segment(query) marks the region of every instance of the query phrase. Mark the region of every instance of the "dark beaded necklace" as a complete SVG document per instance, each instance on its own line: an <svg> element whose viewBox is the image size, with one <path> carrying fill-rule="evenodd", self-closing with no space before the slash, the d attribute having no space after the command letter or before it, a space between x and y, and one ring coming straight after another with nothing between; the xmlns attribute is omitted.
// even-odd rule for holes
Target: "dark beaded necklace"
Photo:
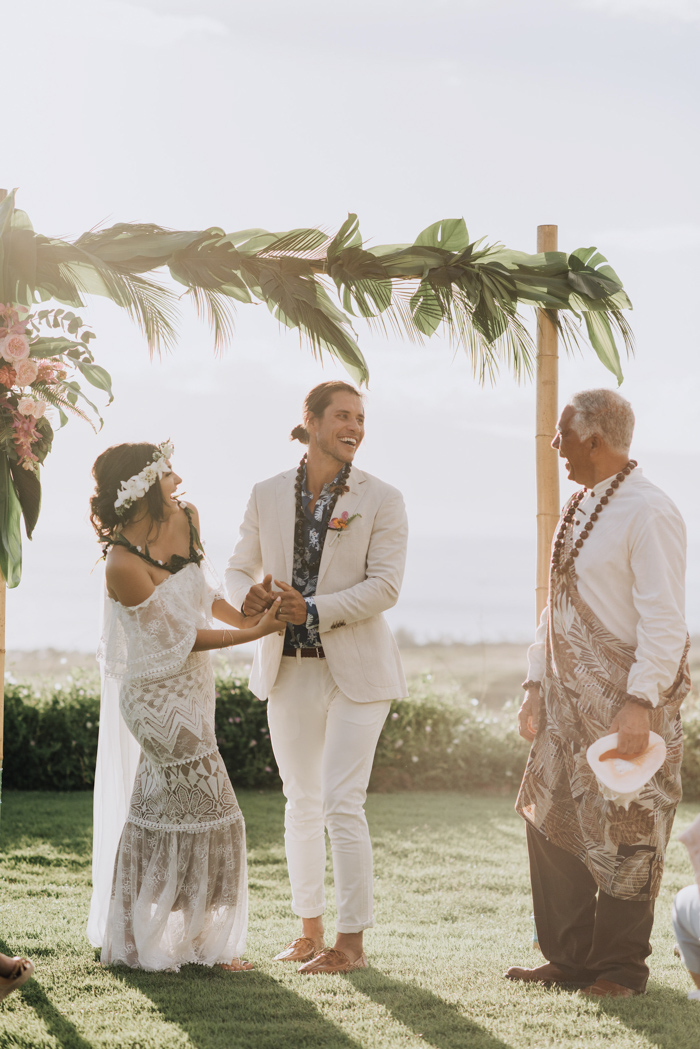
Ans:
<svg viewBox="0 0 700 1049"><path fill-rule="evenodd" d="M612 496L637 465L636 460L629 460L625 467L617 474L595 507L581 533L579 538L575 541L569 555L562 561L566 540L566 534L578 510L580 504L588 493L588 489L584 488L573 496L568 508L562 517L555 541L552 554L552 570L567 571L573 567L575 560L584 544L594 527L595 523Z"/></svg>
<svg viewBox="0 0 700 1049"><path fill-rule="evenodd" d="M295 561L303 557L304 551L302 522L303 514L302 490L307 458L306 452L300 462L297 470L295 484L295 498L296 510L294 544ZM332 497L327 510L328 520L332 518L333 511L340 495L349 491L347 483L351 469L351 463L346 463L342 470L338 479L331 487Z"/></svg>

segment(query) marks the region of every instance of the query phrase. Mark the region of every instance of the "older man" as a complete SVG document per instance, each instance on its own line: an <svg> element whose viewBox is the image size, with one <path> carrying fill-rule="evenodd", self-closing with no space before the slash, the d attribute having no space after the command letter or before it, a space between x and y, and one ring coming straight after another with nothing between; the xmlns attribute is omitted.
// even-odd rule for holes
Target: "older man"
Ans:
<svg viewBox="0 0 700 1049"><path fill-rule="evenodd" d="M689 688L687 628L684 621L685 527L677 508L665 494L645 478L629 454L635 418L628 402L612 391L601 389L576 394L561 414L553 445L565 462L570 479L584 486L566 504L553 545L549 596L529 658L526 698L519 712L519 733L533 743L516 807L526 822L536 928L546 963L534 969L510 968L508 978L530 982L577 984L589 996L630 996L644 992L648 976L649 941L667 844L680 792L682 741L679 707ZM647 749L650 729L662 736L667 746L666 762L627 809L603 798L586 758L587 746L606 734L618 732L618 751L634 756Z"/></svg>

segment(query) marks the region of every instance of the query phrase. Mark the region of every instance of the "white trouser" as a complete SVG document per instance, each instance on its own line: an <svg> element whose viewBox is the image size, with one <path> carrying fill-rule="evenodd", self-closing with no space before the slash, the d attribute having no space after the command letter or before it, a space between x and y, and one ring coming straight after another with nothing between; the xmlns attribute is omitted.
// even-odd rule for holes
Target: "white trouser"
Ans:
<svg viewBox="0 0 700 1049"><path fill-rule="evenodd" d="M681 959L688 970L693 973L700 974L700 898L698 884L695 883L681 890L676 896L673 904L672 915L672 922L675 935L680 951Z"/></svg>
<svg viewBox="0 0 700 1049"><path fill-rule="evenodd" d="M337 910L337 932L356 933L373 926L372 853L364 806L377 741L391 704L389 700L360 703L349 699L335 684L325 659L283 657L275 685L268 698L268 717L271 740L287 801L285 813L285 840L294 914L306 918L321 916L325 907L324 879L326 858L324 827L328 830L332 852Z"/></svg>

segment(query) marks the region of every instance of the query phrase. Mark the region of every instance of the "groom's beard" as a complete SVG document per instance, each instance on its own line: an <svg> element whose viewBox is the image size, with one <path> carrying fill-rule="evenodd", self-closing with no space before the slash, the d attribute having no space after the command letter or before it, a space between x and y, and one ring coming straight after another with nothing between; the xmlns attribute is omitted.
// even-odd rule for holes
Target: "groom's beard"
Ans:
<svg viewBox="0 0 700 1049"><path fill-rule="evenodd" d="M348 463L352 463L357 449L358 445L353 446L340 443L337 440L329 441L317 437L316 444L318 451L336 461L340 468Z"/></svg>

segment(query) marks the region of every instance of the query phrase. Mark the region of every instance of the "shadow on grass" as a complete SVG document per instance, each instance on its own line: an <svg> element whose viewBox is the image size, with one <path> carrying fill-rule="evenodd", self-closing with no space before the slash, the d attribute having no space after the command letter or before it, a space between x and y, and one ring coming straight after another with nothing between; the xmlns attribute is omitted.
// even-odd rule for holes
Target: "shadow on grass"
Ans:
<svg viewBox="0 0 700 1049"><path fill-rule="evenodd" d="M55 1038L61 1049L94 1049L93 1044L84 1039L73 1024L63 1016L52 1003L40 985L36 980L30 979L19 992L23 996L25 1003L32 1008L45 1025L49 1033ZM0 939L0 951L12 957L13 953L5 942Z"/></svg>
<svg viewBox="0 0 700 1049"><path fill-rule="evenodd" d="M394 980L374 968L363 971L357 971L350 976L353 987L375 1002L385 1007L398 1022L410 1029L428 1045L441 1049L464 1049L465 1045L472 1049L511 1049L508 1045L477 1024L464 1017L457 1007L414 983Z"/></svg>
<svg viewBox="0 0 700 1049"><path fill-rule="evenodd" d="M646 1044L664 1049L696 1049L700 1044L700 1009L697 1002L689 1001L686 995L670 988L654 984L645 996L629 999L599 999L596 1003L599 1013L615 1019L630 1030L644 1037Z"/></svg>
<svg viewBox="0 0 700 1049"><path fill-rule="evenodd" d="M164 1020L177 1025L199 1049L279 1049L283 1045L302 1046L306 1049L362 1049L362 1045L324 1016L313 1004L289 990L270 976L258 970L241 973L229 973L197 966L186 966L176 975L115 967L109 970L115 978L149 998Z"/></svg>

